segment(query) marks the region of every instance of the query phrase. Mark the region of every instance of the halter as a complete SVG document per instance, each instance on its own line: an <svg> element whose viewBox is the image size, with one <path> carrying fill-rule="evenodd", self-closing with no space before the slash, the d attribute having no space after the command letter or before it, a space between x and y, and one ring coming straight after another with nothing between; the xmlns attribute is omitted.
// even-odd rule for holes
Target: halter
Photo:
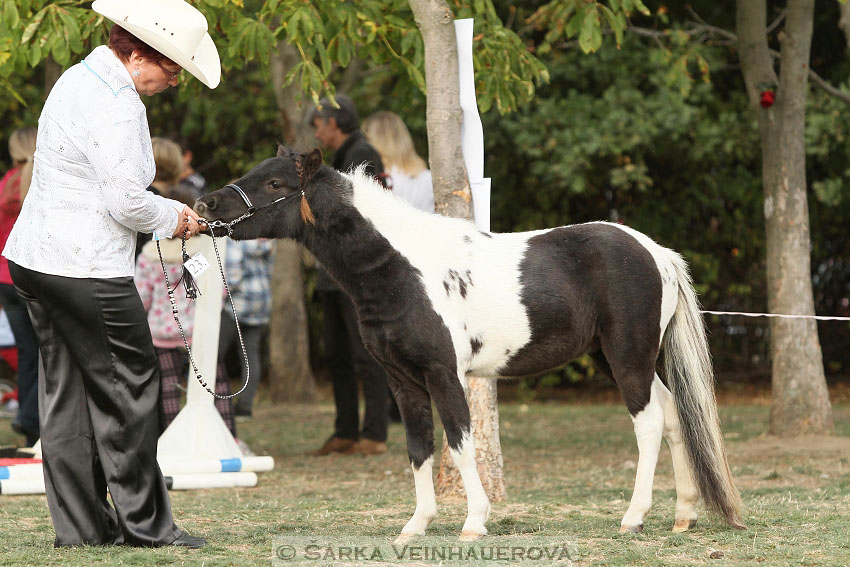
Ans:
<svg viewBox="0 0 850 567"><path fill-rule="evenodd" d="M226 228L228 236L232 236L232 226L252 216L256 211L273 205L293 195L281 197L261 207L255 207L245 192L237 184L229 184L224 187L232 189L241 197L247 208L246 212L232 221L226 222L218 220L208 221L200 217L199 222L205 222L209 229L223 284L229 299L245 364L246 372L245 382L238 392L227 395L221 395L214 392L203 378L197 367L186 336L179 318L174 293L179 283L172 289L170 285L165 264L161 252L159 240L156 244L172 311L172 315L179 329L191 366L196 378L205 390L214 397L220 399L228 399L238 396L246 389L250 378L250 372L247 353L233 299L225 277L223 263L215 240L214 228ZM184 285L187 291L187 297L194 299L197 292L190 274L184 269ZM181 245L184 262L189 259L186 249L186 229L181 236ZM302 188L301 195L305 193Z"/></svg>
<svg viewBox="0 0 850 567"><path fill-rule="evenodd" d="M256 208L242 188L235 184L227 184L224 189L231 188L238 194L245 204L248 209L243 214L230 222L226 222L219 220L208 221L202 217L198 222L204 222L208 227L212 236L215 236L213 228L225 228L228 236L232 236L232 226L252 216L258 211L276 204L296 194L283 196L267 204ZM305 196L303 188L300 196Z"/></svg>

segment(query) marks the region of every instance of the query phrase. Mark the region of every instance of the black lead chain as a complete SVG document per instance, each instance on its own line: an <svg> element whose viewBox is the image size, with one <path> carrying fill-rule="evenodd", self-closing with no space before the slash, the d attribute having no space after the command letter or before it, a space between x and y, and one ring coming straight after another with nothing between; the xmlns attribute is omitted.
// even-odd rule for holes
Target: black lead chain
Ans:
<svg viewBox="0 0 850 567"><path fill-rule="evenodd" d="M177 324L194 373L197 380L209 394L218 399L230 399L239 395L246 389L250 378L250 371L246 349L232 296L226 281L224 270L215 237L212 237L213 245L224 286L229 299L245 364L246 374L245 382L238 392L227 395L220 395L210 389L197 367L182 325L179 319L174 292L182 280L187 293L187 298L194 300L200 292L191 274L184 265L181 278L172 290L170 285L167 272L160 248L159 239L155 240L165 281L166 288L170 303L173 317ZM181 236L181 247L184 264L189 258L186 249L186 238L187 230L184 230Z"/></svg>

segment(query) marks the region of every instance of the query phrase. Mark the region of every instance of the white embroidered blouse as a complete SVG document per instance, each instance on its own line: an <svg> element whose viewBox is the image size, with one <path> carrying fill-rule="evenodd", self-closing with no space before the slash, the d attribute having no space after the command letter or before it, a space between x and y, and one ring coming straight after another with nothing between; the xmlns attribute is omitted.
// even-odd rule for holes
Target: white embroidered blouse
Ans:
<svg viewBox="0 0 850 567"><path fill-rule="evenodd" d="M38 272L76 278L103 278L133 276L136 232L154 232L161 237L170 237L176 228L182 203L158 196L146 190L154 178L155 166L145 108L124 65L107 46L99 46L80 63L64 73L51 91L39 120L32 184L3 252L4 256L16 264Z"/></svg>

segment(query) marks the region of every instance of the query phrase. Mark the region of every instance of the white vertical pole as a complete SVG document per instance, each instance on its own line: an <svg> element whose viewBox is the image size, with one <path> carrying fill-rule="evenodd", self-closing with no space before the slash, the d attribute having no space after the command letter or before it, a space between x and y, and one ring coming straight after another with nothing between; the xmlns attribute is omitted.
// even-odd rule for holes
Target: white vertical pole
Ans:
<svg viewBox="0 0 850 567"><path fill-rule="evenodd" d="M491 180L483 177L484 161L483 129L479 114L475 92L474 73L472 51L474 19L454 20L458 52L459 76L459 91L460 105L463 112L462 135L462 148L473 200L473 213L475 222L479 229L490 232L490 202Z"/></svg>
<svg viewBox="0 0 850 567"><path fill-rule="evenodd" d="M201 252L210 264L209 268L198 278L198 285L201 292L195 303L195 309L192 345L192 353L196 366L210 389L215 390L215 380L217 365L220 324L223 302L223 284L211 236L201 235L195 238L203 238L204 242ZM214 406L214 397L203 388L195 376L194 371L190 368L187 386L187 403L201 403ZM222 237L215 240L223 265L226 257L228 238Z"/></svg>
<svg viewBox="0 0 850 567"><path fill-rule="evenodd" d="M198 382L191 367L188 378L187 403L159 439L158 455L162 457L189 457L235 458L242 456L239 448L214 405L214 398ZM213 246L212 238L202 235L196 237L204 240L201 252L210 264L209 268L196 279L201 294L196 301L193 337L191 345L192 354L199 371L210 389L214 390L217 364L220 319L223 303L223 282ZM216 243L223 264L226 256L227 238L217 238Z"/></svg>

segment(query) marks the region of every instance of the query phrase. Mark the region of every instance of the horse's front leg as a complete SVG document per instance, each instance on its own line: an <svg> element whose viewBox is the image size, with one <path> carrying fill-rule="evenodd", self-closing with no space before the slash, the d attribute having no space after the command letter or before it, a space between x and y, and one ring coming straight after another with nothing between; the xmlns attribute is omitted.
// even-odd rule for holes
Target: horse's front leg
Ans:
<svg viewBox="0 0 850 567"><path fill-rule="evenodd" d="M423 387L416 383L397 384L390 380L405 428L409 458L414 476L416 499L416 510L395 542L401 544L407 542L416 537L424 535L426 529L436 516L437 507L432 474L434 446L433 431L434 427L430 396Z"/></svg>
<svg viewBox="0 0 850 567"><path fill-rule="evenodd" d="M486 524L491 510L490 503L480 479L475 459L475 446L471 433L468 429L462 436L458 448L453 448L451 439L447 439L450 447L450 451L454 464L458 468L467 495L468 513L460 536L461 540L470 541L480 538L487 534Z"/></svg>
<svg viewBox="0 0 850 567"><path fill-rule="evenodd" d="M415 462L411 455L411 465L413 470L416 496L416 507L413 515L403 528L395 543L400 544L406 543L415 537L425 535L425 531L437 514L437 506L432 475L433 465L433 454L418 466Z"/></svg>
<svg viewBox="0 0 850 567"><path fill-rule="evenodd" d="M475 458L475 447L471 429L470 413L464 390L458 377L446 374L428 381L428 386L445 429L451 456L455 465L459 471L467 497L468 513L460 536L461 540L469 541L477 539L487 534L486 524L490 513L490 503L480 479Z"/></svg>

